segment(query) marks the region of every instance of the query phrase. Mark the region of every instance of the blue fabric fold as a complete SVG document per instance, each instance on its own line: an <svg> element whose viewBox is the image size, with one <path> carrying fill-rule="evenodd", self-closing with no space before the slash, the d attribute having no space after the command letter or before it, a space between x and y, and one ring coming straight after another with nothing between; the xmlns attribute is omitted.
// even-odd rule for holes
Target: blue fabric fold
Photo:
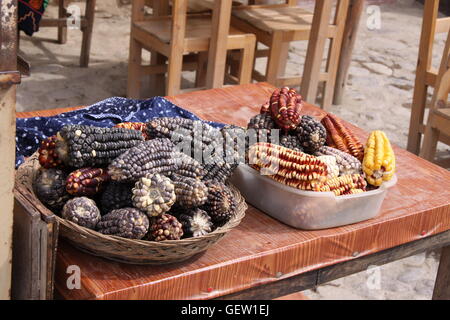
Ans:
<svg viewBox="0 0 450 320"><path fill-rule="evenodd" d="M145 100L136 100L119 97L111 97L85 108L49 117L18 118L16 122L16 168L24 162L24 158L31 155L38 149L40 141L48 137L56 134L63 126L73 124L91 125L101 127L111 127L121 122L146 122L154 118L163 117L177 117L188 118L194 120L202 120L194 114L174 104L162 97L156 97ZM222 128L224 124L215 122L203 121L217 128Z"/></svg>

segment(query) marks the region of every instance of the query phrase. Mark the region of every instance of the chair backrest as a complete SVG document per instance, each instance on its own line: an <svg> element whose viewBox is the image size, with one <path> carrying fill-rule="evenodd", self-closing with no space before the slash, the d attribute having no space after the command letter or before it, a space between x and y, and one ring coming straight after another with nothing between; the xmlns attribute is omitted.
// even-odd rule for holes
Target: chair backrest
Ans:
<svg viewBox="0 0 450 320"><path fill-rule="evenodd" d="M435 85L437 75L437 71L432 69L432 58L433 46L436 34L449 32L450 28L450 17L438 18L439 10L439 0L428 0L424 2L424 8L422 28L419 48L418 69L424 70L426 74L425 80L427 85L434 87Z"/></svg>

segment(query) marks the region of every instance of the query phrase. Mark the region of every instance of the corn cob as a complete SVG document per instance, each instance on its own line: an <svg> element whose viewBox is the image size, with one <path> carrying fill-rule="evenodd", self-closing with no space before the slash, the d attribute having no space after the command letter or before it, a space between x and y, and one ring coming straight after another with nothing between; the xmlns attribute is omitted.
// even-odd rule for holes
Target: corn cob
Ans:
<svg viewBox="0 0 450 320"><path fill-rule="evenodd" d="M141 133L135 130L120 128L102 128L84 125L69 125L64 127L57 133L56 152L61 160L67 165L77 168L92 166L96 166L108 164L115 158L143 140Z"/></svg>
<svg viewBox="0 0 450 320"><path fill-rule="evenodd" d="M104 192L101 195L100 201L101 205L102 213L106 214L115 209L119 209L133 206L132 201L132 189L135 185L132 183L122 183L111 181L105 188Z"/></svg>
<svg viewBox="0 0 450 320"><path fill-rule="evenodd" d="M331 147L323 146L318 151L314 153L317 156L332 156L336 158L336 162L339 168L339 174L342 175L351 174L362 173L361 162L357 159L351 155L347 153Z"/></svg>
<svg viewBox="0 0 450 320"><path fill-rule="evenodd" d="M348 190L349 191L343 193L343 195L358 194L365 192L367 190L361 189L352 189Z"/></svg>
<svg viewBox="0 0 450 320"><path fill-rule="evenodd" d="M345 175L328 179L324 182L319 191L324 192L330 192L328 191L334 192L334 194L338 196L340 195L356 193L360 192L359 190L365 191L367 184L363 176L359 174L353 174L351 175ZM351 191L357 189L359 191Z"/></svg>
<svg viewBox="0 0 450 320"><path fill-rule="evenodd" d="M182 224L184 236L183 234L184 239L185 238L202 236L212 231L213 227L214 227L210 217L204 210L198 208L186 210L182 213L177 216L176 217L181 224Z"/></svg>
<svg viewBox="0 0 450 320"><path fill-rule="evenodd" d="M248 123L247 126L248 129L262 130L266 130L270 132L271 129L275 129L276 125L272 118L268 112L264 112L256 115L251 118Z"/></svg>
<svg viewBox="0 0 450 320"><path fill-rule="evenodd" d="M236 202L231 191L225 184L213 181L206 181L205 184L208 189L208 195L206 203L201 207L210 216L213 223L215 227L219 227L224 225L226 223L232 218L235 213L236 207Z"/></svg>
<svg viewBox="0 0 450 320"><path fill-rule="evenodd" d="M220 130L215 128L204 122L199 120L194 120L182 118L175 118L164 117L151 120L147 124L147 132L151 137L167 138L171 140L175 145L187 155L197 159L207 147L214 149L213 147L216 143L220 143L221 134Z"/></svg>
<svg viewBox="0 0 450 320"><path fill-rule="evenodd" d="M327 145L345 152L350 154L356 158L361 162L364 155L364 148L362 144L349 128L347 128L335 115L329 114L322 119L322 123L327 131Z"/></svg>
<svg viewBox="0 0 450 320"><path fill-rule="evenodd" d="M272 94L270 98L270 106L268 110L272 118L276 122L277 126L286 132L295 129L300 122L300 110L302 109L303 105L302 97L292 88L285 87L281 89L276 89ZM263 105L261 109L261 113L265 113L267 109L267 105Z"/></svg>
<svg viewBox="0 0 450 320"><path fill-rule="evenodd" d="M134 239L142 239L146 234L149 228L149 219L144 213L135 208L128 207L113 210L101 218L97 225L98 231L103 234L119 236L120 237Z"/></svg>
<svg viewBox="0 0 450 320"><path fill-rule="evenodd" d="M219 158L217 162L224 162L230 165L232 171L236 167L239 162L245 162L245 155L248 143L247 129L238 126L232 125L227 125L220 130L222 135L223 141L223 157Z"/></svg>
<svg viewBox="0 0 450 320"><path fill-rule="evenodd" d="M194 178L198 180L201 180L205 174L205 170L201 164L196 160L192 158L184 153L180 152L173 152L172 157L176 159L176 164L175 171L172 173L187 177Z"/></svg>
<svg viewBox="0 0 450 320"><path fill-rule="evenodd" d="M312 117L307 115L303 115L300 122L295 131L303 149L309 153L313 153L325 144L327 136L326 130L323 125Z"/></svg>
<svg viewBox="0 0 450 320"><path fill-rule="evenodd" d="M47 138L41 141L40 146L38 150L39 157L38 158L40 165L44 168L51 168L58 167L62 166L62 160L58 156L56 152L56 143L57 139L56 135Z"/></svg>
<svg viewBox="0 0 450 320"><path fill-rule="evenodd" d="M35 193L39 200L55 213L59 215L61 210L66 202L72 197L67 193L65 187L67 174L63 171L59 169L53 168L46 169L42 168L39 168L33 182L33 188Z"/></svg>
<svg viewBox="0 0 450 320"><path fill-rule="evenodd" d="M324 155L322 156L318 156L317 158L325 163L326 163L328 171L328 177L331 178L339 176L339 166L337 165L336 158L333 156Z"/></svg>
<svg viewBox="0 0 450 320"><path fill-rule="evenodd" d="M100 211L96 205L95 201L89 198L85 197L76 197L72 199L67 201L64 206L61 213L62 218L73 222L81 226L91 229L95 229L96 225L100 221L101 217Z"/></svg>
<svg viewBox="0 0 450 320"><path fill-rule="evenodd" d="M315 190L319 189L321 185L321 181L325 180L328 174L328 170L327 165L316 157L308 154L268 143L258 143L250 147L249 152L249 163L257 170L264 174L268 174L272 178L278 182L304 190Z"/></svg>
<svg viewBox="0 0 450 320"><path fill-rule="evenodd" d="M388 139L384 132L376 130L376 131L371 132L367 141L363 161L363 170L366 176L368 183L375 186L380 186L383 181L387 181L391 179L395 171L395 157L394 152Z"/></svg>
<svg viewBox="0 0 450 320"><path fill-rule="evenodd" d="M180 206L186 208L191 208L200 206L204 204L207 199L208 193L208 189L204 183L200 181L193 178L185 177L175 174L171 176L174 187L176 198L176 203Z"/></svg>
<svg viewBox="0 0 450 320"><path fill-rule="evenodd" d="M176 160L173 156L173 143L168 139L163 139L159 138L142 142L136 146L130 149L112 161L108 168L108 172L110 173L112 180L123 182L134 182L148 174L155 173L170 174L177 168L176 164Z"/></svg>
<svg viewBox="0 0 450 320"><path fill-rule="evenodd" d="M78 169L68 175L67 179L66 184L66 189L69 194L77 196L92 196L100 192L104 189L105 184L110 180L110 177L106 170L101 168L93 168L90 167Z"/></svg>
<svg viewBox="0 0 450 320"><path fill-rule="evenodd" d="M114 127L119 128L123 128L136 130L141 132L145 140L149 140L150 138L149 134L147 132L146 123L140 122L123 122L114 126Z"/></svg>
<svg viewBox="0 0 450 320"><path fill-rule="evenodd" d="M303 148L300 139L295 135L284 135L282 136L281 137L279 145L284 146L284 147L303 152Z"/></svg>
<svg viewBox="0 0 450 320"><path fill-rule="evenodd" d="M177 218L169 214L165 213L157 217L152 218L151 221L149 231L146 237L147 240L154 241L175 240L179 240L183 235L183 226L177 219Z"/></svg>
<svg viewBox="0 0 450 320"><path fill-rule="evenodd" d="M163 175L155 174L147 174L146 176L140 179L132 190L132 200L134 207L135 207L145 212L149 217L158 216L168 211L175 202L176 198L173 184L171 180Z"/></svg>

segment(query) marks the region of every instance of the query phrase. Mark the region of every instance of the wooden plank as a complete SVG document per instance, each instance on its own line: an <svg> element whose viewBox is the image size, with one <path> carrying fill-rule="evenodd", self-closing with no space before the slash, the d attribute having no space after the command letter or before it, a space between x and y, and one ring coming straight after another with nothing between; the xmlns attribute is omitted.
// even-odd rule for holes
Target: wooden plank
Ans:
<svg viewBox="0 0 450 320"><path fill-rule="evenodd" d="M441 233L418 240L414 241L386 250L373 254L358 258L321 269L318 276L317 285L323 284L327 282L359 272L367 270L369 266L378 266L421 253L422 252L441 248L450 244L450 231L446 231Z"/></svg>
<svg viewBox="0 0 450 320"><path fill-rule="evenodd" d="M53 296L54 272L56 253L57 231L56 221L53 218L46 222L41 217L39 210L30 203L29 200L16 189L15 194L14 225L13 239L14 241L13 264L12 283L12 298L22 300L26 299L33 300L40 300L51 299Z"/></svg>
<svg viewBox="0 0 450 320"><path fill-rule="evenodd" d="M280 297L297 292L306 290L314 287L317 279L317 271L311 271L294 277L282 278L283 274L279 274L280 280L265 284L261 283L259 286L227 295L216 298L219 300L267 300Z"/></svg>
<svg viewBox="0 0 450 320"><path fill-rule="evenodd" d="M67 26L67 18L47 18L40 21L39 27L58 27L58 29ZM80 27L83 28L87 26L87 20L83 18L81 18L80 21ZM58 37L58 41L59 43L59 39Z"/></svg>
<svg viewBox="0 0 450 320"><path fill-rule="evenodd" d="M444 17L446 18L441 18L437 19L436 27L435 32L438 33L448 33L450 29L450 17Z"/></svg>
<svg viewBox="0 0 450 320"><path fill-rule="evenodd" d="M351 3L345 24L345 28L343 32L343 40L340 53L339 58L333 102L334 104L339 105L342 103L342 99L345 88L348 75L348 71L350 66L352 54L355 44L359 24L362 14L364 6L364 0L352 0Z"/></svg>
<svg viewBox="0 0 450 320"><path fill-rule="evenodd" d="M11 278L12 238L13 210L13 195L12 191L14 184L15 142L15 118L16 86L5 84L0 87L0 149L2 152L2 160L0 168L0 175L1 179L0 188L0 202L1 206L0 217L0 299L10 299ZM0 0L0 71L15 71L17 67L17 0Z"/></svg>
<svg viewBox="0 0 450 320"><path fill-rule="evenodd" d="M20 200L15 200L14 219L14 230L13 237L14 245L13 260L14 268L12 274L12 299L39 299L39 286L40 288L39 275L40 260L38 256L37 258L39 245L39 235L36 226L41 219L39 213L24 207Z"/></svg>
<svg viewBox="0 0 450 320"><path fill-rule="evenodd" d="M220 88L223 84L225 72L227 49L228 36L230 28L231 11L232 7L232 2L228 0L215 0L212 19L212 32L210 40L206 81L206 88Z"/></svg>
<svg viewBox="0 0 450 320"><path fill-rule="evenodd" d="M312 271L292 277L285 277L281 273L279 281L266 284L261 283L261 285L242 291L217 298L220 299L228 299L232 300L239 299L272 299L289 294L300 291L313 288L336 279L366 270L371 266L375 265L379 266L388 263L429 250L437 249L450 244L450 230L442 233L376 253L364 256L323 268ZM441 268L447 267L446 272L443 272L440 281L442 287L439 287L438 291L443 290L448 293L450 282L448 270L450 270L450 250L448 250L449 257L444 256L445 261Z"/></svg>
<svg viewBox="0 0 450 320"><path fill-rule="evenodd" d="M433 300L450 300L450 246L442 248L438 272L436 279L433 295Z"/></svg>

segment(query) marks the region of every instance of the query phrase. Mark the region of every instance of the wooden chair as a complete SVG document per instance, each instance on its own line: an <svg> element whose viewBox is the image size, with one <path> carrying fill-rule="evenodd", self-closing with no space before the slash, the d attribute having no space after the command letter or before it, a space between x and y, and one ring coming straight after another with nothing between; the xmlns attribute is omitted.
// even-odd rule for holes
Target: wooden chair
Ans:
<svg viewBox="0 0 450 320"><path fill-rule="evenodd" d="M213 14L187 14L187 0L172 0L172 16L158 16L146 17L143 12L144 0L133 1L128 74L128 82L127 97L140 97L142 75L167 74L165 95L173 95L181 92L181 75L183 70L197 70L196 86L216 87L223 84L224 74L212 72L221 69L225 70L224 54L228 50L239 49L243 52L239 77L239 84L250 83L256 37L252 34L245 33L234 27L229 26L230 12L221 11L229 4L222 0L216 2ZM154 53L150 65L143 66L141 56L143 48ZM205 72L206 64L209 72ZM169 60L166 66L165 59ZM194 61L192 57L198 57ZM221 56L216 56L219 52Z"/></svg>
<svg viewBox="0 0 450 320"><path fill-rule="evenodd" d="M450 28L450 17L442 18L438 18L439 0L426 0L424 6L423 17L417 65L414 89L411 111L407 150L419 155L422 134L425 132L424 115L427 99L427 95L428 87L435 87L437 76L437 70L432 67L432 55L434 40L436 34L448 32ZM443 133L439 136L438 140L445 142L446 144L450 144L450 136ZM444 52L444 57L449 52Z"/></svg>
<svg viewBox="0 0 450 320"><path fill-rule="evenodd" d="M88 67L89 63L93 26L94 21L96 0L86 0L85 16L80 17L80 25L83 35L82 40L80 60L80 67ZM61 44L65 44L67 40L67 24L69 16L68 17L67 8L68 0L59 0L58 7L58 18L43 18L40 23L40 27L58 27L58 42Z"/></svg>
<svg viewBox="0 0 450 320"><path fill-rule="evenodd" d="M425 131L423 145L420 154L420 156L430 161L434 161L438 141L440 136L443 135L450 137L450 107L448 103L448 95L450 91L450 33L449 31L444 52L435 84L435 88L429 112L429 114Z"/></svg>
<svg viewBox="0 0 450 320"><path fill-rule="evenodd" d="M321 107L328 107L332 101L337 69L345 24L350 1L346 0L337 1L336 11L331 23L330 22L333 1L316 0L314 13L305 10L296 6L296 0L286 0L286 4L272 5L265 5L243 6L236 7L233 11L232 25L236 26L245 31L256 34L257 40L270 48L266 50L257 50L256 57L268 56L268 61L265 76L254 69L253 78L258 81L266 81L278 87L287 86L301 86L301 92L304 98L312 103L315 102L319 81L325 82ZM287 60L290 41L310 40L305 66L302 77L295 77L287 78L283 77ZM321 72L321 67L326 38L331 39L325 70Z"/></svg>

